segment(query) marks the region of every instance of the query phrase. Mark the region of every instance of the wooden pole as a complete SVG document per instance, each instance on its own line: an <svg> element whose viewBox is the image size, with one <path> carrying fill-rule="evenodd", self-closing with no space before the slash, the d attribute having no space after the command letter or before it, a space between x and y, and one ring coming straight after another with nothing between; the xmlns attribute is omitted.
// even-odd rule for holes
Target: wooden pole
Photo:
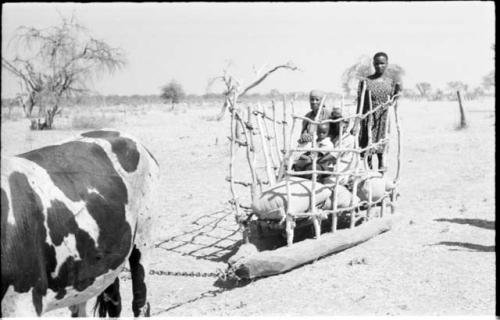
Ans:
<svg viewBox="0 0 500 320"><path fill-rule="evenodd" d="M283 149L278 151L282 152L282 157L280 157L280 169L279 169L277 181L282 181L283 178L286 170L286 165L287 167L286 161L288 154L288 150L287 127L288 123L287 121L286 100L285 95L283 95L283 118L281 122L282 128L283 139L282 142Z"/></svg>
<svg viewBox="0 0 500 320"><path fill-rule="evenodd" d="M274 146L274 147L277 158L278 163L281 164L282 160L283 160L283 156L280 150L278 138L277 122L276 115L276 108L274 100L272 102L273 123Z"/></svg>
<svg viewBox="0 0 500 320"><path fill-rule="evenodd" d="M264 131L266 143L266 146L268 150L272 164L273 174L276 178L276 174L278 163L278 161L274 152L273 151L273 143L270 141L272 140L276 141L276 136L272 137L270 135L270 131L266 120L270 117L266 116L265 107L259 103L259 109L261 112L262 122L264 127ZM274 122L274 117L272 121Z"/></svg>
<svg viewBox="0 0 500 320"><path fill-rule="evenodd" d="M395 103L394 101L393 103L389 104L387 108L387 119L384 130L384 138L389 138L390 134L390 128L392 120L391 113L391 109L392 111ZM384 159L387 159L389 155L389 148L390 144L389 142L383 146L383 149ZM385 177L386 173L386 168L382 168L385 169L381 171L383 177ZM387 160L385 160L386 162L387 164Z"/></svg>
<svg viewBox="0 0 500 320"><path fill-rule="evenodd" d="M234 169L235 147L235 110L233 107L231 110L231 117L230 128L231 132L230 151L229 175L230 181L230 189L233 199L233 205L236 212L236 217L240 217L239 203L237 195L235 190L234 175ZM243 240L246 244L248 241L248 237L246 237L246 233L243 233Z"/></svg>
<svg viewBox="0 0 500 320"><path fill-rule="evenodd" d="M372 105L371 91L369 89L368 91L369 114L368 119L368 146L372 148L373 140L372 134L373 120L373 115L371 112L373 108ZM372 185L371 181L367 180L365 180L365 184L367 184L368 190L368 206L366 212L366 217L368 221L370 218L372 203ZM370 150L366 153L365 158L371 157L369 158L373 159L371 164L373 168L373 161L374 149L368 149ZM377 165L380 167L380 164Z"/></svg>
<svg viewBox="0 0 500 320"><path fill-rule="evenodd" d="M364 98L366 90L366 81L363 80L359 107L358 105L357 110L355 117L354 130L354 149L359 149L359 135L361 128L361 121L363 112L364 104ZM356 195L360 177L359 178L359 173L360 153L356 152L354 155L356 165L354 171L354 178L353 189L350 206L353 206ZM354 228L356 220L356 215L357 209L353 209L350 213L350 229Z"/></svg>
<svg viewBox="0 0 500 320"><path fill-rule="evenodd" d="M234 111L236 120L240 122L241 126L244 130L245 140L247 141L246 148L246 155L247 159L250 169L252 181L251 193L252 201L256 200L257 194L257 176L254 163L253 164L252 157L253 148L252 143L252 133L245 125L241 116L237 113L236 109L233 109L233 113Z"/></svg>
<svg viewBox="0 0 500 320"><path fill-rule="evenodd" d="M402 146L401 148L402 143L401 130L399 121L398 110L398 102L396 99L394 106L394 115L396 127L397 139L398 152L397 153L397 168L396 175L394 181L396 185L399 179L401 167L401 162Z"/></svg>
<svg viewBox="0 0 500 320"><path fill-rule="evenodd" d="M252 186L256 189L258 178L256 170L256 161L255 146L253 137L254 133L254 125L252 121L253 113L250 105L247 105L247 124L246 128L248 128L248 132L247 141L247 149L249 153L247 154L250 156L249 161L250 164L251 162L251 172L253 178L254 176L256 181L252 180Z"/></svg>
<svg viewBox="0 0 500 320"><path fill-rule="evenodd" d="M459 90L457 90L457 94L459 106L460 112L460 129L465 128L467 127L467 123L466 121L464 109L463 107L461 94Z"/></svg>
<svg viewBox="0 0 500 320"><path fill-rule="evenodd" d="M283 97L283 117L282 121L283 139L283 147L284 145L283 155L284 157L287 153L287 149L286 151L288 145L287 132L287 128L288 124L287 119L287 111L286 98L284 94Z"/></svg>
<svg viewBox="0 0 500 320"><path fill-rule="evenodd" d="M276 181L276 178L274 174L274 170L272 170L271 165L271 161L269 156L267 144L267 140L265 136L265 131L264 126L263 126L261 117L257 116L256 117L260 135L261 139L262 149L264 157L266 172L268 180L271 184L272 185L274 185ZM259 110L260 108L260 103L259 105Z"/></svg>
<svg viewBox="0 0 500 320"><path fill-rule="evenodd" d="M331 231L334 232L337 230L337 223L338 219L337 215L338 203L338 192L340 179L340 175L336 175L335 180L335 186L334 191L332 194L333 199L332 203L333 205L332 207L333 211L331 219L332 221ZM342 144L343 122L340 122L339 124L338 143L339 148ZM337 155L336 165L334 166L334 170L335 174L339 174L339 167L342 155L341 153ZM341 105L341 115L342 113L343 105Z"/></svg>
<svg viewBox="0 0 500 320"><path fill-rule="evenodd" d="M391 192L391 213L393 214L396 212L395 197L397 193L397 187L399 179L401 167L402 141L400 123L399 125L398 106L398 100L396 100L394 104L394 117L396 126L397 140L398 151L397 152L397 166L396 175L394 181L395 186L396 186Z"/></svg>
<svg viewBox="0 0 500 320"><path fill-rule="evenodd" d="M316 191L317 167L317 153L312 151L312 169L313 171L312 175L311 198L311 211L314 216L316 212L316 208L315 204L316 196L315 189ZM321 221L319 217L313 216L313 223L315 234L315 238L319 239L321 232ZM326 99L326 94L322 99L318 110L315 116L314 121L319 121L320 115L324 109L324 103ZM312 148L316 148L317 130L317 126L315 126L313 132L312 144Z"/></svg>
<svg viewBox="0 0 500 320"><path fill-rule="evenodd" d="M291 246L293 244L294 232L295 222L290 210L291 206L292 199L290 185L290 175L286 173L285 179L286 183L287 203L286 211L285 228L287 239L287 246ZM289 161L287 163L287 171L291 171L292 162L288 157Z"/></svg>
<svg viewBox="0 0 500 320"><path fill-rule="evenodd" d="M293 243L295 222L290 210L292 198L291 196L290 181L290 175L287 173L285 175L287 199L288 204L286 208L285 228L287 240L287 246L291 246ZM291 139L296 122L296 118L293 117L294 114L292 112L292 124L288 141L288 152L286 156L286 162L287 168L286 172L291 172L290 171L293 164L292 159L293 152L291 149Z"/></svg>

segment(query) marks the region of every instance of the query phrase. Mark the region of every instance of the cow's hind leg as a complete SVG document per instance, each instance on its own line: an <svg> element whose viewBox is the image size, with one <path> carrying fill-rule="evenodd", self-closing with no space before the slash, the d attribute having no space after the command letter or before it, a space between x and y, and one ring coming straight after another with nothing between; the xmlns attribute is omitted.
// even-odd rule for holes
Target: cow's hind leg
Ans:
<svg viewBox="0 0 500 320"><path fill-rule="evenodd" d="M108 315L111 317L119 317L122 309L120 292L119 287L119 278L117 277L113 283L109 286L97 297L96 302L94 308L94 317L97 311L99 317L105 317Z"/></svg>
<svg viewBox="0 0 500 320"><path fill-rule="evenodd" d="M148 251L146 246L141 247L146 250L139 250L137 244L133 249L129 259L131 273L133 294L132 308L135 317L141 316L146 317L150 317L150 306L147 297L148 297L147 286L147 280L149 271L148 256Z"/></svg>
<svg viewBox="0 0 500 320"><path fill-rule="evenodd" d="M79 304L70 306L69 309L71 312L71 317L87 317L86 308L86 302L84 302Z"/></svg>

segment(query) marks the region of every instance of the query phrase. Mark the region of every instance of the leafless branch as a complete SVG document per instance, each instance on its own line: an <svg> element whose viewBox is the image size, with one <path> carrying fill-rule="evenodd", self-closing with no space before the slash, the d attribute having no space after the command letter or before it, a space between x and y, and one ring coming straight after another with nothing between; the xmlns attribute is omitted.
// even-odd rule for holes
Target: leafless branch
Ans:
<svg viewBox="0 0 500 320"><path fill-rule="evenodd" d="M290 63L286 63L288 64L277 66L269 70L262 76L244 89L240 95L241 96L242 96L251 89L258 85L264 80L272 73L282 68L287 69L289 69L293 71L297 70L298 68Z"/></svg>

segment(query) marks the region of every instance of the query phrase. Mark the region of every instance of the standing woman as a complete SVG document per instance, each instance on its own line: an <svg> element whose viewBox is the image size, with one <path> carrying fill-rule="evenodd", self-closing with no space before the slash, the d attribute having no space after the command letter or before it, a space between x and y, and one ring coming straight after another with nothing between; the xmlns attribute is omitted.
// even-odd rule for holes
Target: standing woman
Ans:
<svg viewBox="0 0 500 320"><path fill-rule="evenodd" d="M392 97L402 90L402 86L399 80L389 77L386 73L386 69L388 65L388 55L383 52L377 52L373 58L373 64L375 73L360 81L358 89L357 110L358 114L361 107L364 115L370 110L369 104L368 91L371 93L372 109L374 109L381 104L387 102L388 96ZM368 130L371 130L372 139L372 143L376 143L385 138L385 129L388 124L388 108L383 108L372 114L372 125L369 129L369 116L361 121L361 125L359 137L359 145L362 149L368 146ZM378 159L378 170L385 170L385 166L383 157L385 149L385 145L380 145L375 150L371 150L367 156L367 161L370 168L373 168L372 163L372 154L375 153ZM364 105L360 107L361 99L361 94L363 83L365 81L366 88L364 100ZM362 154L363 158L366 155Z"/></svg>

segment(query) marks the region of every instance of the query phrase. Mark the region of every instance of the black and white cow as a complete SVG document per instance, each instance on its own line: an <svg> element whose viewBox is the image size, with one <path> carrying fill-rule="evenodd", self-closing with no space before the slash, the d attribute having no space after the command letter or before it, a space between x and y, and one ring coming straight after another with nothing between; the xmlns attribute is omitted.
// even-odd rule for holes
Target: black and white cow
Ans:
<svg viewBox="0 0 500 320"><path fill-rule="evenodd" d="M86 301L99 295L97 301L104 303L114 296L114 309L107 308L110 316L119 316L121 309L118 288L118 276L128 261L132 275L133 297L133 311L135 316L149 316L149 305L147 297L148 253L151 244L148 238L151 225L151 208L159 172L158 164L150 152L135 139L117 131L100 130L81 134L78 138L1 160L1 316L36 316L57 308L69 307L73 316L85 316Z"/></svg>

